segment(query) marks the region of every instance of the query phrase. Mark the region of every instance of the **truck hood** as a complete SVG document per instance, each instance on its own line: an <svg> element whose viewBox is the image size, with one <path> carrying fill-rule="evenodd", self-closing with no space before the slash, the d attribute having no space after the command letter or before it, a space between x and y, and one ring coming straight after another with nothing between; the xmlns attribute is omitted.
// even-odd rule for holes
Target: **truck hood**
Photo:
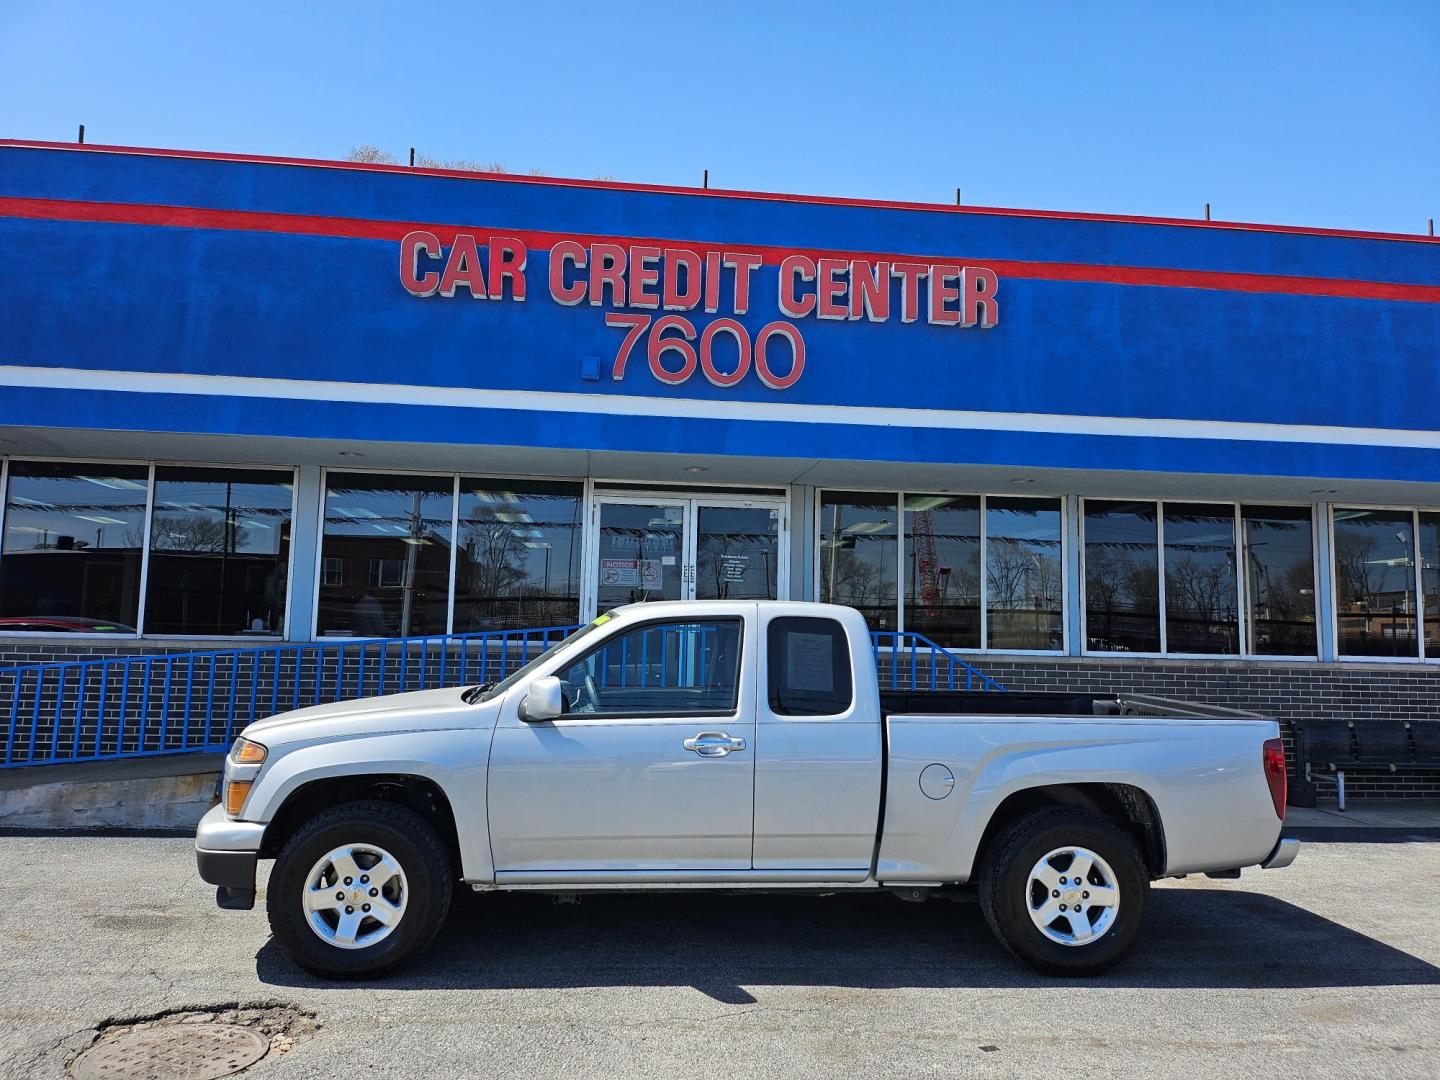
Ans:
<svg viewBox="0 0 1440 1080"><path fill-rule="evenodd" d="M269 746L282 742L309 741L358 735L482 726L491 719L492 706L466 704L462 699L463 689L457 687L366 698L309 707L276 715L248 725L241 734Z"/></svg>

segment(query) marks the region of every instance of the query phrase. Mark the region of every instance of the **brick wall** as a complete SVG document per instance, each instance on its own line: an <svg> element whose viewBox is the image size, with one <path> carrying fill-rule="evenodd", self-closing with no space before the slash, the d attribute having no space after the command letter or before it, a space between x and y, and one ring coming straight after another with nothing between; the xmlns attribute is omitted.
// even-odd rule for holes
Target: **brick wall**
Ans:
<svg viewBox="0 0 1440 1080"><path fill-rule="evenodd" d="M1372 719L1440 720L1440 666L1416 665L1289 663L1235 661L1080 659L991 655L974 659L976 666L1012 689L1145 694L1193 700L1256 712L1280 720L1290 749L1289 721L1310 717L1349 719L1359 723ZM36 642L0 642L0 668L26 663L182 652L210 647L203 642L171 642L162 647L148 643ZM1440 774L1347 773L1348 798L1440 798ZM1334 799L1334 780L1318 777L1320 799ZM291 688L286 684L279 692L282 702Z"/></svg>

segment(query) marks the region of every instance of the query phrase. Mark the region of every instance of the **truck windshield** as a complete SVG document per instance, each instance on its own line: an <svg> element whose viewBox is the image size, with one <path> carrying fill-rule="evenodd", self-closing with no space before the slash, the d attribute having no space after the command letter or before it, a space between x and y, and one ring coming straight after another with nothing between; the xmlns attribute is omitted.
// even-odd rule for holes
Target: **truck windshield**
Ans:
<svg viewBox="0 0 1440 1080"><path fill-rule="evenodd" d="M471 687L464 692L463 700L470 704L487 701L504 694L514 685L527 676L559 650L587 635L612 619L616 613L612 610L576 630L547 649L498 683L482 684Z"/></svg>

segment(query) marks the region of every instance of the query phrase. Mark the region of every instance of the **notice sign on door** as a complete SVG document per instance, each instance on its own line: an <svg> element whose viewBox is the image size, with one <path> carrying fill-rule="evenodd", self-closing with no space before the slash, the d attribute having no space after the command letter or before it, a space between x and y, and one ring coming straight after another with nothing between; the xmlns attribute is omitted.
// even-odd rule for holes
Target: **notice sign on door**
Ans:
<svg viewBox="0 0 1440 1080"><path fill-rule="evenodd" d="M648 559L641 559L639 565L640 579L646 589L658 589L662 583L662 564L660 560Z"/></svg>
<svg viewBox="0 0 1440 1080"><path fill-rule="evenodd" d="M600 584L608 586L632 587L640 585L640 559L600 559Z"/></svg>
<svg viewBox="0 0 1440 1080"><path fill-rule="evenodd" d="M749 555L722 555L721 560L722 579L727 582L739 582L743 580L749 567Z"/></svg>

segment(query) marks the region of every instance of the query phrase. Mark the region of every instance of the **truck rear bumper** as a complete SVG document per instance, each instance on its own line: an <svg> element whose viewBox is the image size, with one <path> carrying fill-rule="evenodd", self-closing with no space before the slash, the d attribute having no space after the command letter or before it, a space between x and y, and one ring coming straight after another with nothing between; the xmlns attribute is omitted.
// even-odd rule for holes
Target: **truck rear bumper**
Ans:
<svg viewBox="0 0 1440 1080"><path fill-rule="evenodd" d="M1299 839L1281 837L1268 857L1260 864L1262 868L1269 869L1284 868L1290 866L1295 860L1302 844Z"/></svg>

